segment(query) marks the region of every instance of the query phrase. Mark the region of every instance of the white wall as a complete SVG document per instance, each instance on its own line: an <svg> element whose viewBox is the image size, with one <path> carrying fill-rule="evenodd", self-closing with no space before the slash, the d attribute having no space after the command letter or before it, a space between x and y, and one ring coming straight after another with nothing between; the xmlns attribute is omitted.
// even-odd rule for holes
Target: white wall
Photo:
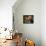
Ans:
<svg viewBox="0 0 46 46"><path fill-rule="evenodd" d="M16 24L15 27L17 28L18 31L23 32L25 37L25 33L29 33L29 34L32 34L31 36L32 39L33 35L35 35L35 34L33 34L33 33L35 33L36 31L34 31L34 32L33 31L29 31L29 30L33 30L34 28L33 29L31 29L32 28L32 25L28 25L26 24L27 25L23 24L22 20L23 21L22 18L23 16L20 16L24 14L28 14L28 13L31 14L32 13L32 11L31 12L28 10L28 8L31 9L32 7L30 8L30 5L32 5L32 4L29 5L29 7L27 7L27 3L26 2L29 2L27 1L25 2L25 1L20 3L20 1L19 1L14 5L13 11L14 11L14 14L15 14L15 18L17 18L15 19L15 24ZM37 2L37 4L40 4L41 3L41 20L40 20L41 22L40 22L41 23L41 30L38 31L37 32L40 32L40 34L39 35L41 34L41 37L39 36L39 38L41 38L41 44L42 44L41 46L46 46L46 0L41 0L41 2ZM37 40L39 40L39 39L36 38L35 40L37 41ZM33 3L33 7L36 5ZM35 29L36 29L36 26L33 24L33 26L35 26ZM38 16L37 17L39 16L40 17L40 15L37 14ZM38 6L39 9L40 7L39 7L40 5ZM32 8L36 10L35 8ZM39 43L37 42L39 44L40 43L40 40ZM34 3L35 1L33 0ZM32 2L30 2L31 4ZM23 5L22 3L24 3ZM35 13L33 12L33 14ZM39 0L40 1L40 0ZM19 2L19 3L18 3ZM20 4L19 4L20 3ZM28 4L29 4L29 3ZM20 5L21 4L21 5ZM24 6L23 6L24 5ZM37 6L36 6L37 7ZM14 10L15 10L15 11ZM25 11L26 11L26 12ZM38 12L37 13L38 13ZM40 13L39 14L40 14ZM36 16L35 16L36 17ZM38 18L39 19L39 18ZM31 28L30 27L31 27ZM28 31L27 31L28 30ZM30 32L31 32L31 33ZM33 32L33 33L32 33ZM36 37L36 36L35 36Z"/></svg>
<svg viewBox="0 0 46 46"><path fill-rule="evenodd" d="M17 1L15 0L0 0L0 27L6 27L10 29L12 28L12 8L13 4Z"/></svg>
<svg viewBox="0 0 46 46"><path fill-rule="evenodd" d="M14 21L15 25L15 28L19 31L17 32L22 32L23 33L25 38L28 37L26 38L31 39L35 41L36 45L37 46L41 46L41 21L40 23L41 19L40 20L41 16L41 0L23 0L16 8L17 2L15 6L14 4L13 10L15 22ZM33 13L34 17L34 24L23 24L23 15L32 15ZM19 2L19 1L18 0L18 2Z"/></svg>
<svg viewBox="0 0 46 46"><path fill-rule="evenodd" d="M42 40L41 38L42 42L42 46L46 46L46 0L42 0L41 5L41 16L42 14L41 19L41 36Z"/></svg>

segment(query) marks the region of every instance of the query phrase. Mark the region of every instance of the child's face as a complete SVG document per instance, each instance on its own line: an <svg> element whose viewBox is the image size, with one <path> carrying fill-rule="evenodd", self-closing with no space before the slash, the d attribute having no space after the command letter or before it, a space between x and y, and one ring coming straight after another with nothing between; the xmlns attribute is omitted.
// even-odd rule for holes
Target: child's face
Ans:
<svg viewBox="0 0 46 46"><path fill-rule="evenodd" d="M28 19L31 20L32 18L32 16L28 16Z"/></svg>

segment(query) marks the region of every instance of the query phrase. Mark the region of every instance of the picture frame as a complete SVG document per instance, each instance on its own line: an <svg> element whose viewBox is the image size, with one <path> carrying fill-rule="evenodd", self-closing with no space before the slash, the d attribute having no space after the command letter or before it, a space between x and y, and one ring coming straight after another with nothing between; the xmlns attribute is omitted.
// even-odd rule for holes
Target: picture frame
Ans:
<svg viewBox="0 0 46 46"><path fill-rule="evenodd" d="M34 22L34 15L23 15L23 24L33 24Z"/></svg>

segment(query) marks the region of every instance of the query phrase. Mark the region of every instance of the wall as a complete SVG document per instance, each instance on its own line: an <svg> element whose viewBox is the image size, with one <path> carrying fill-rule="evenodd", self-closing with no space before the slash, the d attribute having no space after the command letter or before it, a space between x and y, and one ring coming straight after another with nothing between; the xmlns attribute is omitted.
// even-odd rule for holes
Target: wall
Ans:
<svg viewBox="0 0 46 46"><path fill-rule="evenodd" d="M6 27L10 29L12 28L12 8L13 4L17 1L15 0L0 0L0 27Z"/></svg>
<svg viewBox="0 0 46 46"><path fill-rule="evenodd" d="M41 16L42 14L41 19L41 36L42 46L46 46L46 0L42 0L41 3Z"/></svg>
<svg viewBox="0 0 46 46"><path fill-rule="evenodd" d="M41 0L23 0L22 2L18 4L16 3L17 4L13 6L13 11L14 17L15 23L14 21L15 27L16 30L17 28L18 32L22 32L25 38L31 39L35 41L36 45L37 46L41 46L41 22L39 21L41 21L40 17L41 19ZM34 24L23 24L23 15L32 15L33 13L34 17ZM18 2L19 2L19 1L18 0ZM16 5L17 5L17 6L16 7Z"/></svg>

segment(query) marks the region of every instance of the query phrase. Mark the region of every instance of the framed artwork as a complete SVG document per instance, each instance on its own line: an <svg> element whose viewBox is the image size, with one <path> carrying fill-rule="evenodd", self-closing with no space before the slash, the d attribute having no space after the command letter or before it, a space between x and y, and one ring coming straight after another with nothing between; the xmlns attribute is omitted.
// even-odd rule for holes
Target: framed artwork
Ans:
<svg viewBox="0 0 46 46"><path fill-rule="evenodd" d="M23 23L26 24L33 24L34 22L34 15L23 15Z"/></svg>

